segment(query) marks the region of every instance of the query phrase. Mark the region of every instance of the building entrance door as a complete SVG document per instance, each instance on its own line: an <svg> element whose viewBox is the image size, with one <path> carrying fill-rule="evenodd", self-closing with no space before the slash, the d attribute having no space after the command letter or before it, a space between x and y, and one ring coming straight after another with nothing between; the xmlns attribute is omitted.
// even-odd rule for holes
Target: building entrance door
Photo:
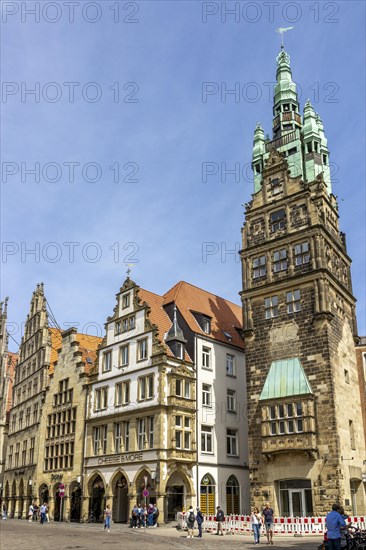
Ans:
<svg viewBox="0 0 366 550"><path fill-rule="evenodd" d="M184 485L175 485L171 487L168 487L167 492L168 511L167 516L168 521L174 521L176 518L176 513L183 510L184 506Z"/></svg>
<svg viewBox="0 0 366 550"><path fill-rule="evenodd" d="M300 517L304 516L305 504L305 490L303 489L301 490L289 490L289 498L290 516L295 517Z"/></svg>
<svg viewBox="0 0 366 550"><path fill-rule="evenodd" d="M280 511L280 515L286 517L297 517L312 516L313 514L312 498L311 481L309 480L294 479L292 480L284 480L279 482Z"/></svg>

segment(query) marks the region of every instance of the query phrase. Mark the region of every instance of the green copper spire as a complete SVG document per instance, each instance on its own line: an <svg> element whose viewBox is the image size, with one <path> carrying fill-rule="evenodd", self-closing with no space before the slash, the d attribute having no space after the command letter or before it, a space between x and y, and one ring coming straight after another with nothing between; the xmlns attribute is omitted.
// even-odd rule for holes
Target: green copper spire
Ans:
<svg viewBox="0 0 366 550"><path fill-rule="evenodd" d="M277 68L276 77L277 83L274 89L274 114L281 112L277 110L281 103L285 102L287 103L291 101L296 106L298 112L298 101L296 84L292 81L292 74L290 66L290 56L282 49L276 59L277 63Z"/></svg>
<svg viewBox="0 0 366 550"><path fill-rule="evenodd" d="M270 150L274 148L282 153L287 160L291 176L296 177L300 176L305 181L313 181L321 172L327 185L328 193L331 194L331 188L329 164L329 152L322 122L319 116L314 110L309 101L305 103L303 119L300 113L296 84L292 79L292 73L290 65L290 57L282 45L281 50L277 57L276 84L274 88L273 125L273 134L272 141L264 140L264 132L260 124L256 126L253 143L252 166L254 173L254 192L257 193L261 189L263 172Z"/></svg>

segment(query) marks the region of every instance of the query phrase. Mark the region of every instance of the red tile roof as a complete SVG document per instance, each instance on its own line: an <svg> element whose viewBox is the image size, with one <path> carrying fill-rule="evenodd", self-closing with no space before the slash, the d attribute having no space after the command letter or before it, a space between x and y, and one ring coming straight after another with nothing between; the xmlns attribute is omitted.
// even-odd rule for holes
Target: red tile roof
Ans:
<svg viewBox="0 0 366 550"><path fill-rule="evenodd" d="M231 343L241 348L244 348L244 343L238 332L242 329L242 310L240 306L209 292L184 281L180 281L167 292L164 296L164 305L174 302L182 315L193 332L204 335L225 343L230 343L230 339L224 335L226 333L232 337ZM194 316L194 312L203 314L211 319L211 335L206 335Z"/></svg>
<svg viewBox="0 0 366 550"><path fill-rule="evenodd" d="M168 332L172 325L172 322L163 307L164 298L163 297L144 289L140 288L139 291L139 296L143 302L147 303L151 310L149 316L150 321L158 327L158 337L165 349L168 356L175 357L170 348L164 341L164 335ZM185 361L191 362L191 359L186 351L185 354Z"/></svg>

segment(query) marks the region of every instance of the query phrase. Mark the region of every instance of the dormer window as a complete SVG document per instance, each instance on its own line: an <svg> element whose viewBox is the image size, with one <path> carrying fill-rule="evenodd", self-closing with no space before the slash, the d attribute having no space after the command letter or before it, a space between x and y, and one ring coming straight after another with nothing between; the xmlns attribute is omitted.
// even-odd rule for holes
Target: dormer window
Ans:
<svg viewBox="0 0 366 550"><path fill-rule="evenodd" d="M122 296L122 308L124 309L128 307L129 307L130 303L130 294L128 293Z"/></svg>
<svg viewBox="0 0 366 550"><path fill-rule="evenodd" d="M184 355L184 348L182 343L178 342L176 344L176 357L180 359L183 359Z"/></svg>
<svg viewBox="0 0 366 550"><path fill-rule="evenodd" d="M202 328L204 333L206 334L210 334L211 332L211 322L209 318L205 317L203 317L202 320Z"/></svg>

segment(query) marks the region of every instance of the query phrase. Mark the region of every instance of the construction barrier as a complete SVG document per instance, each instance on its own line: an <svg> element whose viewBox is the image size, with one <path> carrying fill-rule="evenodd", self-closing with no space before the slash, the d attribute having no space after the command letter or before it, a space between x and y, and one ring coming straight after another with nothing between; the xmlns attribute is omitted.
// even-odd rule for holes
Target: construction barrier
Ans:
<svg viewBox="0 0 366 550"><path fill-rule="evenodd" d="M274 522L274 526L273 533L283 535L317 535L322 534L326 531L325 522L325 517L275 517ZM252 534L252 524L249 516L230 515L225 517L225 521L222 523L223 531L227 534ZM203 530L207 532L217 532L217 524L215 516L204 516ZM366 529L366 517L362 516L354 517L350 517L345 521L362 530ZM177 519L178 526L182 529L186 529L186 513L178 512Z"/></svg>

